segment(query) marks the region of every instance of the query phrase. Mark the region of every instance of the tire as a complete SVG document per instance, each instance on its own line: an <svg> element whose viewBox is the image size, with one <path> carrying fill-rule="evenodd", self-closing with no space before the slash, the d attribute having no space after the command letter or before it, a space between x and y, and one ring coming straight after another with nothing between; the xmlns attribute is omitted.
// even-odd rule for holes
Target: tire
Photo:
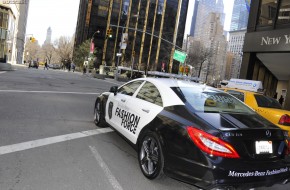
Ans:
<svg viewBox="0 0 290 190"><path fill-rule="evenodd" d="M101 127L105 127L105 122L102 110L101 103L100 99L97 99L94 110L94 122L96 126Z"/></svg>
<svg viewBox="0 0 290 190"><path fill-rule="evenodd" d="M158 137L155 133L151 132L147 132L142 139L139 146L138 151L138 157L139 165L144 176L147 178L151 180L162 177L163 176L164 158L162 147Z"/></svg>

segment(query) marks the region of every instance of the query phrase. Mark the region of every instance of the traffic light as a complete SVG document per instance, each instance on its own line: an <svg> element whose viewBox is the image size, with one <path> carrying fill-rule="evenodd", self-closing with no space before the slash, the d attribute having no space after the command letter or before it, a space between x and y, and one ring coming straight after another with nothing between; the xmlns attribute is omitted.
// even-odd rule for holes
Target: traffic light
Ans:
<svg viewBox="0 0 290 190"><path fill-rule="evenodd" d="M30 37L30 42L34 43L36 40L34 37Z"/></svg>
<svg viewBox="0 0 290 190"><path fill-rule="evenodd" d="M110 27L107 31L106 38L112 38L112 34L113 32L111 28Z"/></svg>

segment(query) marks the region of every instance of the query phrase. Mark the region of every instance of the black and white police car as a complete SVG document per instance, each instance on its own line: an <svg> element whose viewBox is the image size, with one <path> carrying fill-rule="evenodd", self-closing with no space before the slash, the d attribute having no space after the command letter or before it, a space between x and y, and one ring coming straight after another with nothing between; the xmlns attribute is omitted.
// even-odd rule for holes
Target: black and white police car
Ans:
<svg viewBox="0 0 290 190"><path fill-rule="evenodd" d="M197 83L167 78L141 78L129 82L119 87L113 85L109 92L104 92L96 99L94 116L95 124L99 126L108 124L132 144L138 152L138 159L141 170L148 179L155 179L164 173L168 176L194 185L204 189L217 189L252 188L262 186L270 186L277 183L287 183L290 177L290 163L287 159L289 154L289 146L286 133L260 116L236 98L220 90Z"/></svg>

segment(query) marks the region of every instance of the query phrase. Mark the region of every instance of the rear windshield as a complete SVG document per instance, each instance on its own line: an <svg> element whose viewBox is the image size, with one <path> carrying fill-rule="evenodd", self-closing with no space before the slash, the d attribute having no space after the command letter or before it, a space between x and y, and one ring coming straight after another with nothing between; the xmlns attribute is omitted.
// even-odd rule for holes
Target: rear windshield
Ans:
<svg viewBox="0 0 290 190"><path fill-rule="evenodd" d="M258 107L273 108L278 109L282 109L281 105L279 103L276 99L262 95L254 94L256 95L254 95L258 105Z"/></svg>
<svg viewBox="0 0 290 190"><path fill-rule="evenodd" d="M189 87L175 87L171 89L173 89L177 95L181 98L183 102L188 103L197 111L202 112L210 112L225 113L223 112L232 113L245 113L254 114L254 112L240 101L234 97L227 93L216 90L206 90L204 91L201 89Z"/></svg>

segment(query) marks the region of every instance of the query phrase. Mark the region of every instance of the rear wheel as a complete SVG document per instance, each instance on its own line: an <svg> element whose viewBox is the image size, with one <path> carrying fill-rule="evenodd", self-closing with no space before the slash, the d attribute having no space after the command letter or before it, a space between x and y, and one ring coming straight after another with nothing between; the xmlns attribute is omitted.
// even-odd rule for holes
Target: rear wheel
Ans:
<svg viewBox="0 0 290 190"><path fill-rule="evenodd" d="M154 179L163 176L164 158L161 145L158 137L155 133L149 132L147 132L144 136L140 143L140 145L138 151L138 159L141 170L145 177L149 179Z"/></svg>
<svg viewBox="0 0 290 190"><path fill-rule="evenodd" d="M104 127L105 125L104 117L102 112L101 103L99 99L96 102L94 110L94 121L95 125L100 127Z"/></svg>

